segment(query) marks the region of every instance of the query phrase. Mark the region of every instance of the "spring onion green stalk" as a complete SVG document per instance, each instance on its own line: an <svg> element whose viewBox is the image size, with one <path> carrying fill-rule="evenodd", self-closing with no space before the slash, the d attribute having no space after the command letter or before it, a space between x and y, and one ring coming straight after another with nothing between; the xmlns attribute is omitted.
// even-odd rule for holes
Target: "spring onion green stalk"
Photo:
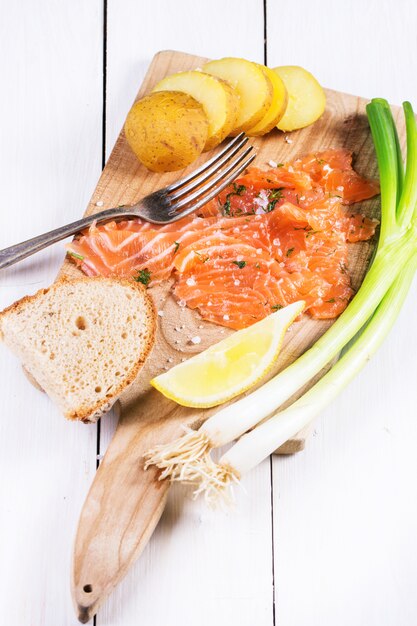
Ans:
<svg viewBox="0 0 417 626"><path fill-rule="evenodd" d="M369 322L348 350L323 378L287 409L273 416L250 432L242 436L223 456L217 464L205 458L205 466L201 465L200 484L194 495L204 494L207 501L211 504L221 495L229 502L232 498L231 487L239 482L242 475L256 466L308 424L323 411L367 363L390 331L397 318L408 292L417 268L417 255L415 255L397 277Z"/></svg>
<svg viewBox="0 0 417 626"><path fill-rule="evenodd" d="M292 364L260 388L231 405L224 408L207 420L199 430L189 432L178 440L155 448L147 454L147 464L154 464L163 469L162 477L169 477L173 480L186 480L195 481L210 475L213 464L210 458L210 449L223 445L238 438L276 411L281 405L306 384L343 349L371 318L400 273L414 255L417 248L416 202L417 198L417 126L410 103L404 103L407 137L407 164L404 176L398 138L390 108L385 100L375 99L366 108L376 151L380 175L381 191L381 227L380 236L374 260L357 293L346 309L331 327L314 345Z"/></svg>

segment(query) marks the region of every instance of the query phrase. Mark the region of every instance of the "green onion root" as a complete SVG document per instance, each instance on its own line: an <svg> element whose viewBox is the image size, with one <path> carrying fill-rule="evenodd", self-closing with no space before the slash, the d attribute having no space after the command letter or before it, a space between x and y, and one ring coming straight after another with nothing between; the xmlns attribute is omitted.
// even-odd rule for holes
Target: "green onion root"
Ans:
<svg viewBox="0 0 417 626"><path fill-rule="evenodd" d="M351 347L330 371L315 385L298 400L287 409L275 415L249 433L245 434L220 460L216 467L211 458L205 467L200 466L200 475L204 477L195 493L197 495L208 491L210 503L215 502L216 497L225 500L229 499L228 489L235 479L253 468L313 420L342 390L366 364L381 344L391 329L399 313L411 285L416 268L416 258L414 257L395 281L368 324Z"/></svg>
<svg viewBox="0 0 417 626"><path fill-rule="evenodd" d="M381 233L375 258L356 295L342 314L322 337L296 361L253 393L222 409L206 421L197 434L193 431L172 443L159 446L147 454L147 466L153 463L163 470L161 477L168 477L174 480L196 480L204 467L203 461L210 462L209 453L211 448L221 446L240 437L277 410L281 405L306 384L342 350L372 318L363 334L370 343L366 345L362 336L355 342L353 352L350 348L336 366L309 392L296 404L240 440L232 450L245 448L249 437L262 439L264 433L274 430L275 420L281 420L280 437L290 437L313 418L341 387L336 377L347 382L368 358L374 340L370 335L369 328L379 329L376 319L383 329L374 333L385 336L392 314L386 310L386 322L376 310L385 311L383 300L388 291L395 302L395 291L404 292L395 279L414 255L417 243L415 217L417 194L417 128L411 106L405 102L408 153L405 177L396 129L388 103L383 100L375 99L366 107L376 150L381 182ZM226 456L239 475L246 467L232 464L230 456ZM284 441L275 440L270 445L272 451ZM262 459L267 442L264 446L259 445ZM253 452L248 465L252 466L255 456ZM400 210L397 221L397 203ZM394 292L390 287L395 282Z"/></svg>
<svg viewBox="0 0 417 626"><path fill-rule="evenodd" d="M162 470L158 480L168 479L175 481L199 482L200 478L199 466L202 461L209 462L208 454L213 446L207 434L201 429L198 431L186 428L186 433L182 436L168 443L158 445L148 451L145 455L145 470L154 465Z"/></svg>

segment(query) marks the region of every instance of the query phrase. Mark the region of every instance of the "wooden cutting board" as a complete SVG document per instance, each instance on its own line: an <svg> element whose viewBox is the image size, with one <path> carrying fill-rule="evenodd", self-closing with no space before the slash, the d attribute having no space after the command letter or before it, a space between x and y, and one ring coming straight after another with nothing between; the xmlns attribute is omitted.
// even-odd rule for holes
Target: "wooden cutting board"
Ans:
<svg viewBox="0 0 417 626"><path fill-rule="evenodd" d="M213 411L182 408L149 387L150 378L225 337L231 331L201 320L197 313L178 306L171 295L169 282L151 289L159 314L156 345L139 377L119 401L120 420L113 439L100 465L82 510L74 546L72 592L77 615L82 624L88 621L142 551L162 514L169 486L166 481L160 483L156 470L143 471L143 453L153 445L167 441L179 435L183 424L195 427L204 421ZM263 138L251 139L257 150L256 165L267 166L269 159L280 163L303 153L328 148L347 148L355 153L355 168L365 176L377 176L377 167L365 111L366 100L327 89L327 108L321 119L312 126L287 136L279 131L273 131ZM139 163L129 147L122 130L85 213L90 214L110 207L133 204L145 195L170 183L182 176L185 172L164 174L151 173ZM307 315L295 323L288 332L281 355L271 376L298 357L322 335L332 322L311 320ZM138 94L141 98L163 77L173 72L194 69L202 65L206 59L172 51L162 51L154 57ZM354 289L359 286L368 265L374 242L350 245L350 263ZM278 454L288 454L303 449L306 435L305 431L280 448ZM369 216L379 216L379 198L362 203L361 209ZM75 276L80 272L71 262L65 261L60 275ZM186 171L191 171L212 154L203 156ZM189 340L197 334L202 340L198 347ZM400 113L397 107L393 113L397 119ZM401 140L405 132L400 124Z"/></svg>

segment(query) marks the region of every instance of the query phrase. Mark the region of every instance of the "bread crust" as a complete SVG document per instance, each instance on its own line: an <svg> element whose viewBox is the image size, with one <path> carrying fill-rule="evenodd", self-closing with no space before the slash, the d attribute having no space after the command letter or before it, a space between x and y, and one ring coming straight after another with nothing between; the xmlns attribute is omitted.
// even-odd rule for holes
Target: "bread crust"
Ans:
<svg viewBox="0 0 417 626"><path fill-rule="evenodd" d="M110 396L97 400L87 407L81 407L77 410L65 415L66 419L81 421L85 423L94 423L113 406L122 393L135 379L150 353L154 343L156 331L156 312L155 305L151 296L144 285L131 279L123 279L99 276L95 277L80 276L76 278L63 277L59 279L49 287L40 289L34 295L27 295L10 305L0 312L0 338L3 338L2 324L4 319L9 315L23 309L26 305L34 303L48 293L59 290L63 284L75 285L93 281L121 285L133 291L140 291L144 296L144 305L146 309L146 326L147 332L146 341L140 358L134 364L120 383L116 385ZM31 375L36 381L36 375L30 370Z"/></svg>

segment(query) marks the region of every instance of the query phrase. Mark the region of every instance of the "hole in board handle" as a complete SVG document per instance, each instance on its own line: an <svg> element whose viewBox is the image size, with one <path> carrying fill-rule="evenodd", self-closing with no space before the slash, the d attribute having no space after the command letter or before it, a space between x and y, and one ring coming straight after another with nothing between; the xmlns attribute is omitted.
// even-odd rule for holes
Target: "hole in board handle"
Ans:
<svg viewBox="0 0 417 626"><path fill-rule="evenodd" d="M83 590L83 591L87 593L91 593L93 590L92 585L90 584L86 584L88 585L84 585Z"/></svg>

